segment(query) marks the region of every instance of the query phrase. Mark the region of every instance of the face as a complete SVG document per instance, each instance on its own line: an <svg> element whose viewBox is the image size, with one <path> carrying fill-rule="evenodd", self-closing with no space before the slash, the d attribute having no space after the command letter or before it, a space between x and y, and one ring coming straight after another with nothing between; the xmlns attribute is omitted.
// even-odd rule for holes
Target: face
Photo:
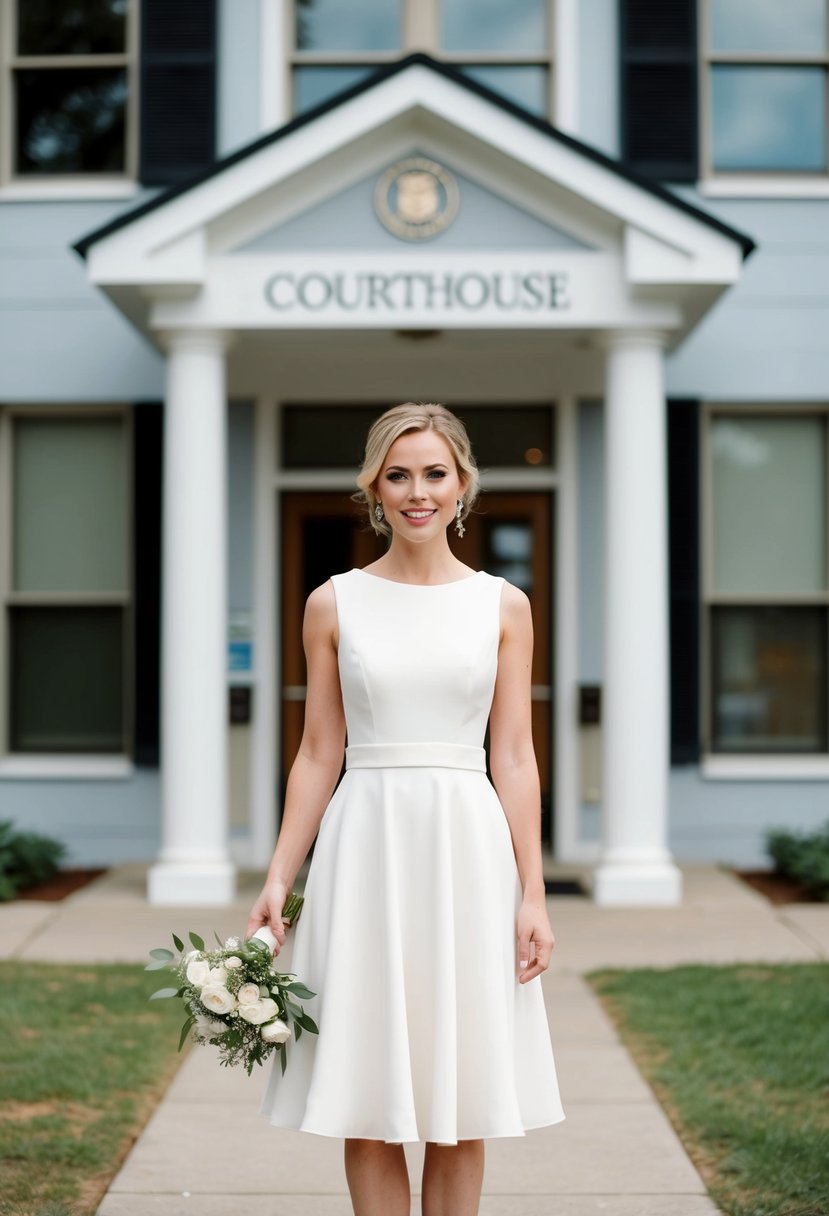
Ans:
<svg viewBox="0 0 829 1216"><path fill-rule="evenodd" d="M457 500L462 496L465 487L458 474L452 450L444 437L432 430L412 432L402 435L390 446L375 486L375 497L382 503L386 520L395 534L420 542L428 540L447 528L455 516Z"/></svg>

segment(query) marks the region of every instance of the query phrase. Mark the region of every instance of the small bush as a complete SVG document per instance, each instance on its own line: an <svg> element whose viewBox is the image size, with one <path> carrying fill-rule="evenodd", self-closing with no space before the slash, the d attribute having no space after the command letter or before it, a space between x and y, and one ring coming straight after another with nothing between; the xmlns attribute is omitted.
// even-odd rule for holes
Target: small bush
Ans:
<svg viewBox="0 0 829 1216"><path fill-rule="evenodd" d="M815 833L798 833L782 830L766 832L766 849L775 864L776 871L801 883L817 898L829 901L829 822Z"/></svg>
<svg viewBox="0 0 829 1216"><path fill-rule="evenodd" d="M10 821L2 821L0 825L0 902L12 900L20 890L51 878L57 871L66 851L63 844L49 837L32 832L16 832Z"/></svg>

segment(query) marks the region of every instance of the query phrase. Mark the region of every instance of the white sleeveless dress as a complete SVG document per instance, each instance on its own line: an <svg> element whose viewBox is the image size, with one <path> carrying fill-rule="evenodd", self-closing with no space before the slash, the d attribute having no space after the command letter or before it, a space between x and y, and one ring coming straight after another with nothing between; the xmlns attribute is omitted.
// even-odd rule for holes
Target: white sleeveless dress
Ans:
<svg viewBox="0 0 829 1216"><path fill-rule="evenodd" d="M564 1120L540 979L518 984L515 924L521 889L507 818L485 770L484 739L496 678L502 580L484 572L444 585L409 585L356 570L333 576L339 627L339 670L347 730L346 771L323 815L305 888L305 905L278 958L279 969L295 972L317 995L304 1004L321 1032L289 1041L285 1076L276 1060L260 1108L273 1124L328 1136L455 1144L458 1140L513 1136Z"/></svg>

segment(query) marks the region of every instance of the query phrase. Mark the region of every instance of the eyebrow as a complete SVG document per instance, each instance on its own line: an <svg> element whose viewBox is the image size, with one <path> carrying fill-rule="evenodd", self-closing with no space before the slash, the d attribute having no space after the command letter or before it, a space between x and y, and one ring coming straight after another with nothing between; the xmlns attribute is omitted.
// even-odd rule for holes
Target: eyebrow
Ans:
<svg viewBox="0 0 829 1216"><path fill-rule="evenodd" d="M385 471L395 471L410 472L411 470L405 466L396 465L392 465ZM437 468L444 468L448 467L442 462L438 462L424 466L425 470L431 470Z"/></svg>

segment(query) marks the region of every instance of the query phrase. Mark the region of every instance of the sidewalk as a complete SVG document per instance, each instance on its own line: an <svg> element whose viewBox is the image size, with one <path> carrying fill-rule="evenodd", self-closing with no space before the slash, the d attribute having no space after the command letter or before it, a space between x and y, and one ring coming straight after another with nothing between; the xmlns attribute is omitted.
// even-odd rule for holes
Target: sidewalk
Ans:
<svg viewBox="0 0 829 1216"><path fill-rule="evenodd" d="M727 872L706 866L687 866L684 870L686 899L678 909L599 908L581 896L553 897L549 907L558 942L552 966L542 978L567 1119L563 1124L530 1132L524 1139L490 1140L487 1145L481 1216L712 1216L716 1211L697 1172L582 975L599 966L666 966L684 963L829 960L829 905L772 905ZM197 1207L201 1216L236 1216L242 1195L255 1203L258 1216L350 1216L340 1141L271 1128L257 1112L265 1077L218 1068L211 1051L192 1050L98 1209L100 1216L189 1216ZM148 948L161 943L172 929L227 934L241 931L260 876L244 876L237 905L225 909L149 908L144 901L143 869L125 866L59 904L22 903L0 906L0 957L65 962L146 961ZM416 1196L423 1146L406 1146Z"/></svg>

